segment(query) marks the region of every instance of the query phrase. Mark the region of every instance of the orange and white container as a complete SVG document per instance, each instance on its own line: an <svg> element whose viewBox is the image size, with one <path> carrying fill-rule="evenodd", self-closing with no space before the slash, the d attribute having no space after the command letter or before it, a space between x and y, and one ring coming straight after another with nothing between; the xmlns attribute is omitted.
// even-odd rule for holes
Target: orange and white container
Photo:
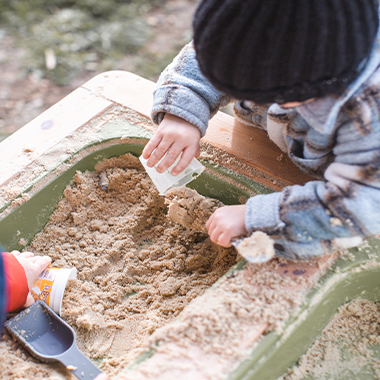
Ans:
<svg viewBox="0 0 380 380"><path fill-rule="evenodd" d="M54 311L59 315L61 314L62 301L64 293L68 280L77 278L77 272L76 268L63 268L49 267L44 270L34 282L31 291L32 296L36 300L42 300Z"/></svg>

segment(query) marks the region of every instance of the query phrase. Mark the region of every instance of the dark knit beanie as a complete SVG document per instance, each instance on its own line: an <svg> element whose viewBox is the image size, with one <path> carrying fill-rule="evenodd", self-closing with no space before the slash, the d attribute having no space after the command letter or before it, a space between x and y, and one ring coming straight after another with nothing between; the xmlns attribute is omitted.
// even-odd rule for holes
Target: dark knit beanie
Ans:
<svg viewBox="0 0 380 380"><path fill-rule="evenodd" d="M378 23L378 0L203 0L198 6L193 19L194 44L197 58L202 72L216 88L235 98L252 100L258 103L301 101L330 94L340 94L360 73L365 66L377 33Z"/></svg>

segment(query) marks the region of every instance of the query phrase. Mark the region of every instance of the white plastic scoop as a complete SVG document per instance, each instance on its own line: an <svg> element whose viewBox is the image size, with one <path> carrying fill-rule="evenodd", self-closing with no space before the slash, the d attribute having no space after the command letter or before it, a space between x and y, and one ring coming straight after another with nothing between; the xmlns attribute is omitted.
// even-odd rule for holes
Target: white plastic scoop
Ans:
<svg viewBox="0 0 380 380"><path fill-rule="evenodd" d="M161 195L163 195L171 188L183 186L187 184L196 178L204 171L205 167L197 160L193 158L188 167L176 176L171 175L171 171L179 161L181 156L179 156L175 162L163 173L158 173L156 168L159 164L164 158L161 159L155 166L151 167L147 167L147 160L140 156L139 159L154 184Z"/></svg>

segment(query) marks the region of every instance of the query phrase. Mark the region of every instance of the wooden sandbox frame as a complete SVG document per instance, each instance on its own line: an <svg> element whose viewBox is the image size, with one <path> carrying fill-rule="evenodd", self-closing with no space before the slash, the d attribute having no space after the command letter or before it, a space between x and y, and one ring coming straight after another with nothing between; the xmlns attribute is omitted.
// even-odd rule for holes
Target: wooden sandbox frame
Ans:
<svg viewBox="0 0 380 380"><path fill-rule="evenodd" d="M110 121L115 113L147 130L147 138L155 129L150 120L150 113L154 83L131 73L119 71L112 71L98 75L74 91L55 105L0 143L0 151L2 155L2 166L0 172L0 220L29 199L28 191L34 192L31 185L41 178L63 161L70 157L73 142L77 141L80 147L80 139L90 135L94 136L100 127ZM306 183L309 178L292 164L269 139L266 132L241 124L225 113L219 112L211 121L206 135L202 140L204 149L211 147L225 155L232 157L234 162L241 163L230 168L274 190L279 190L287 185ZM215 362L215 368L232 368L237 364L224 359L223 363L217 362L200 349L195 348L185 356L176 360L188 362L189 366L194 365L194 369L188 376L184 373L180 378L201 380L209 377L211 364ZM316 282L321 278L336 260L336 256L332 255L308 262L288 262L281 272L283 276L293 276L296 272ZM267 327L266 322L258 325L246 326L246 341L241 341L242 349L250 346L262 336ZM177 377L176 362L170 362L174 373L167 372L157 379L169 379ZM249 367L240 369L241 375L233 378L250 379ZM165 353L152 355L151 361L166 362ZM41 157L48 157L50 160L41 161ZM171 346L168 351L177 349ZM134 371L138 374L138 365ZM222 164L228 167L228 162Z"/></svg>

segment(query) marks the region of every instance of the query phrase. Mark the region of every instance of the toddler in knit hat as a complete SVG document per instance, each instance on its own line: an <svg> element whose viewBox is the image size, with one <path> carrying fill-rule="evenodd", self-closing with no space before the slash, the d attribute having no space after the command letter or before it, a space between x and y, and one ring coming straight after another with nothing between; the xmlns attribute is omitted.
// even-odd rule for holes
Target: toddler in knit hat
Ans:
<svg viewBox="0 0 380 380"><path fill-rule="evenodd" d="M143 151L143 157L148 159L148 166L153 166L164 157L156 171L163 172L182 154L180 161L171 171L174 176L186 168L192 158L199 156L199 141L206 132L209 119L221 108L233 100L235 116L244 123L265 129L278 146L287 152L294 164L316 179L301 186L289 186L279 192L251 197L245 205L226 206L215 211L206 224L211 240L225 247L231 246L231 239L261 230L273 238L276 255L291 259L305 259L330 253L334 250L358 245L366 238L380 234L380 77L379 4L377 0L289 0L202 0L198 6L193 19L194 39L179 54L160 76L154 95L152 118L159 126L155 134Z"/></svg>

